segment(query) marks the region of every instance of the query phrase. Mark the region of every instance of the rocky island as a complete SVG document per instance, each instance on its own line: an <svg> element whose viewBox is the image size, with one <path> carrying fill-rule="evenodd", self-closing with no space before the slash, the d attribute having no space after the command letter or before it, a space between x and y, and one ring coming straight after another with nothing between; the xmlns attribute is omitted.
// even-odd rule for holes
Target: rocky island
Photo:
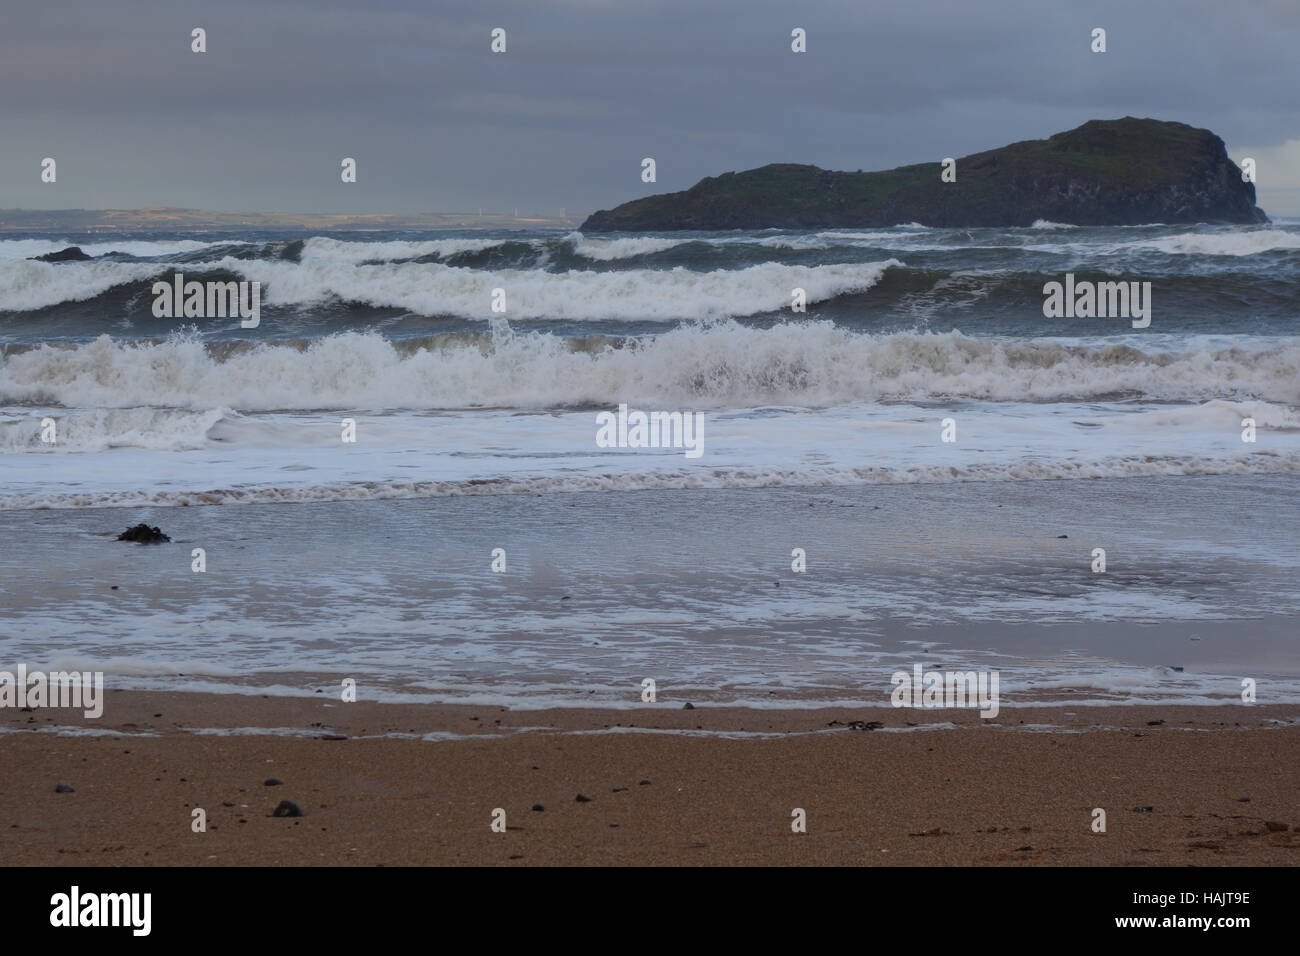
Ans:
<svg viewBox="0 0 1300 956"><path fill-rule="evenodd" d="M1264 223L1269 219L1255 203L1255 188L1228 156L1223 141L1211 131L1180 123L1128 117L1120 120L1094 120L1044 140L1026 141L956 159L954 181L942 182L940 161L875 172L837 172L799 164L777 164L703 179L689 190L637 199L592 215L580 226L583 232L884 227L912 223L937 227L1017 227L1043 220L1080 225L1136 225L1150 223Z"/></svg>

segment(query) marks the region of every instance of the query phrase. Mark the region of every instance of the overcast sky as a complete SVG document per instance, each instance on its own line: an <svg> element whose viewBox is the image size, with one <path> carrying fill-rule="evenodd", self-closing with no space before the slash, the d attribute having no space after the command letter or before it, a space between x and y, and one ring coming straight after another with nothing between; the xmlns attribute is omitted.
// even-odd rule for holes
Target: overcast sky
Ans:
<svg viewBox="0 0 1300 956"><path fill-rule="evenodd" d="M123 208L158 205L267 212L458 212L475 210L580 215L638 196L687 188L704 176L776 162L807 162L834 169L878 169L966 154L1067 129L1093 118L1152 117L1207 127L1223 137L1233 158L1256 158L1260 204L1273 215L1300 215L1300 0L1069 0L790 0L324 0L296 3L280 0L5 0L0 10L0 208ZM339 163L345 155L358 161L358 183L342 184ZM656 159L658 183L642 184L640 162L647 155ZM792 28L806 28L808 53L790 52ZM40 162L56 158L58 182L40 183ZM1092 28L1106 28L1108 52L1090 52ZM490 53L490 31L507 30L507 52ZM207 53L190 52L194 27L207 31Z"/></svg>

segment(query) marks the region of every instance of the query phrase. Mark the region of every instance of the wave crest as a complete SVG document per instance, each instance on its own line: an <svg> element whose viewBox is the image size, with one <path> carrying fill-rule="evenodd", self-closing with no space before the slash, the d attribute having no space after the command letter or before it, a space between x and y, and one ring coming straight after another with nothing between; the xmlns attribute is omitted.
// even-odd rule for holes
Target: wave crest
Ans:
<svg viewBox="0 0 1300 956"><path fill-rule="evenodd" d="M176 336L161 342L122 342L103 336L90 344L11 349L0 359L0 402L107 408L158 405L195 409L226 408L248 411L354 408L423 409L482 407L550 408L640 402L657 407L719 408L777 404L827 405L856 402L960 400L1054 402L1128 398L1164 401L1255 400L1300 405L1300 343L1249 349L1190 343L1177 350L968 337L958 332L873 335L853 332L824 321L785 323L764 330L722 321L674 328L660 335L623 340L600 336L567 338L546 333L456 334L395 343L374 332L339 334L315 341L289 344L204 343L194 336Z"/></svg>

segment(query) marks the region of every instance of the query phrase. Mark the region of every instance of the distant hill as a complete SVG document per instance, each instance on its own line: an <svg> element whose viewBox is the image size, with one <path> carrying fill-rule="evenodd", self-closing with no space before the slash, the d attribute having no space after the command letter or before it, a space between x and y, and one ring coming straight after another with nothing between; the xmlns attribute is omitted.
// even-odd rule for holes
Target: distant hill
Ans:
<svg viewBox="0 0 1300 956"><path fill-rule="evenodd" d="M832 172L811 165L777 164L703 179L689 190L637 199L591 215L581 226L582 231L635 231L882 227L915 222L934 227L1030 226L1038 219L1083 225L1134 225L1148 223L1260 223L1269 219L1255 204L1255 184L1242 181L1241 170L1228 158L1223 141L1212 132L1180 123L1131 118L1092 121L1044 140L1026 141L956 159L956 182L941 182L939 161L878 172Z"/></svg>
<svg viewBox="0 0 1300 956"><path fill-rule="evenodd" d="M38 210L0 209L0 232L127 232L136 231L231 232L244 230L371 231L448 229L573 228L577 219L554 217L519 217L497 214L361 214L229 213L170 207L149 207L133 210Z"/></svg>

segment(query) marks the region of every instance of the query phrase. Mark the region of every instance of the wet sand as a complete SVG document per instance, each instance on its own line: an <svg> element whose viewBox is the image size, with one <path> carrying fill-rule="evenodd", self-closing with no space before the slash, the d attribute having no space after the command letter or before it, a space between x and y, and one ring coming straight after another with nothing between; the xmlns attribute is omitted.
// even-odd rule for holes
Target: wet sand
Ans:
<svg viewBox="0 0 1300 956"><path fill-rule="evenodd" d="M312 698L114 691L98 721L68 710L0 711L0 751L7 774L0 800L0 853L9 865L463 865L467 864L1198 865L1297 865L1300 855L1300 712L1281 706L1005 707L993 723L969 711L741 709L667 702L634 710L511 711L498 707L333 702ZM302 808L298 819L270 815L282 799ZM206 812L207 832L192 832L193 809ZM1094 807L1106 810L1106 833L1093 832ZM806 833L791 832L796 807L806 811ZM491 829L496 808L505 810L505 832ZM881 721L879 729L852 729L852 721Z"/></svg>

